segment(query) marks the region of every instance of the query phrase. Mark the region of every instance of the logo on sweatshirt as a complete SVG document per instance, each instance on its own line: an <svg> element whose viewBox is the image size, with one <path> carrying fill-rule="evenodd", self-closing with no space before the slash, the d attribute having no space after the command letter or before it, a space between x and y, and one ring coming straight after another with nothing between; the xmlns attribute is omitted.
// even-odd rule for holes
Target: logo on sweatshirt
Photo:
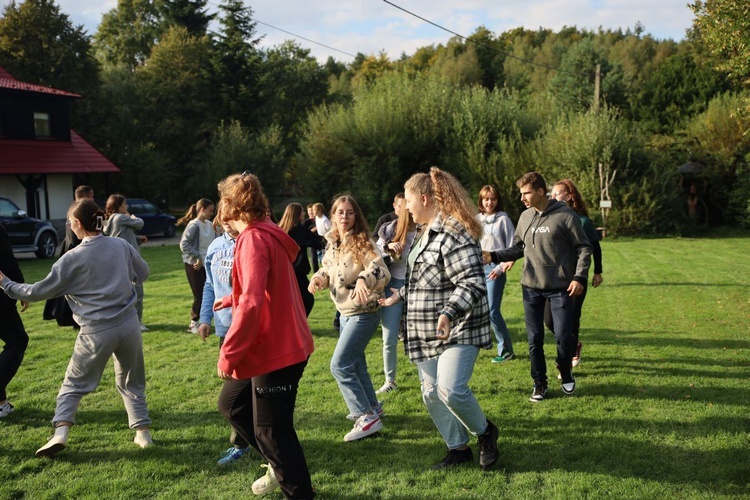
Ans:
<svg viewBox="0 0 750 500"><path fill-rule="evenodd" d="M534 234L543 233L550 233L551 231L549 227L545 226L541 227L537 227L532 229L532 231Z"/></svg>

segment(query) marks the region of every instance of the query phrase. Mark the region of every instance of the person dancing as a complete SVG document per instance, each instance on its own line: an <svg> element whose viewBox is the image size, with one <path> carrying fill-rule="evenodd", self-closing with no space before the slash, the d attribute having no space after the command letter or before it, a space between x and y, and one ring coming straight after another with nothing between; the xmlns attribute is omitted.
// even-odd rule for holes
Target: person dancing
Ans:
<svg viewBox="0 0 750 500"><path fill-rule="evenodd" d="M237 232L232 273L232 293L218 300L213 307L215 311L232 307L232 321L221 348L216 372L224 382L218 402L219 409L238 435L268 461L266 474L253 483L252 490L255 494L267 493L279 487L287 498L311 498L315 495L304 453L294 427L294 412L299 382L314 346L292 264L299 252L299 246L268 217L269 205L258 178L248 172L230 176L219 183L223 220Z"/></svg>
<svg viewBox="0 0 750 500"><path fill-rule="evenodd" d="M468 384L480 350L492 348L486 290L479 239L483 232L476 218L477 211L460 182L447 172L432 166L429 174L417 173L405 183L405 203L415 222L420 225L420 232L409 253L406 286L380 304L389 306L400 300L405 301L406 328L405 333L405 349L411 361L417 365L425 405L449 451L443 460L432 467L435 471L474 461L469 444L469 434L478 437L480 455L479 464L484 469L492 467L499 459L497 427L486 417Z"/></svg>
<svg viewBox="0 0 750 500"><path fill-rule="evenodd" d="M352 196L342 195L334 201L331 214L333 226L326 236L328 243L319 271L311 278L309 290L313 293L324 288L329 288L331 297L340 313L341 331L330 364L330 368L349 411L347 418L355 420L354 428L344 436L344 441L356 441L382 430L380 416L382 412L367 367L365 350L375 331L380 319L378 300L384 297L384 288L390 278L390 274L375 243L370 237L368 227L358 204Z"/></svg>
<svg viewBox="0 0 750 500"><path fill-rule="evenodd" d="M144 448L152 444L149 428L151 423L148 412L145 393L146 382L140 325L135 307L136 297L134 284L142 283L148 276L149 268L136 249L122 239L102 236L103 213L93 200L83 199L73 203L68 212L67 223L82 243L55 261L47 277L35 284L21 284L0 273L0 286L10 298L25 301L38 301L65 295L80 329L61 389L58 394L56 410L52 421L55 427L54 436L35 453L37 457L52 456L66 448L70 428L73 424L81 398L96 389L110 357L114 357L116 387L122 398L128 415L129 427L136 430L135 443Z"/></svg>

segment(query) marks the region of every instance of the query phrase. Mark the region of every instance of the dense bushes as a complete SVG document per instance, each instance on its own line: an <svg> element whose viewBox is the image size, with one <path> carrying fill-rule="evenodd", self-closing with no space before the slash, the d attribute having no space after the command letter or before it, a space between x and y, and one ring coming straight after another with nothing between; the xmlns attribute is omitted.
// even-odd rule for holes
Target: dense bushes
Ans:
<svg viewBox="0 0 750 500"><path fill-rule="evenodd" d="M412 173L425 170L433 163L453 172L473 194L485 183L497 183L507 211L515 218L521 212L515 181L525 171L538 170L550 183L565 177L573 179L579 186L596 220L602 222L598 208L601 195L599 165L609 172L617 172L609 191L614 205L606 224L611 233L679 232L686 220L675 155L682 155L685 147L680 143L649 143L637 125L623 117L616 109L605 106L597 111L557 111L553 101L540 105L541 100L528 101L511 91L449 86L436 79L414 78L393 72L356 91L351 104L321 107L310 115L301 140L301 149L295 160L295 174L304 181L301 186L308 197L328 201L336 193L347 190L359 198L370 220L389 208L390 200ZM714 137L700 127L716 129L719 109L730 105L724 98L695 120L686 132L699 145ZM734 212L747 209L736 196ZM722 125L733 126L740 133L738 118ZM726 137L726 131L717 130L715 136ZM717 151L717 145L711 144L706 151ZM736 136L731 144L743 144Z"/></svg>

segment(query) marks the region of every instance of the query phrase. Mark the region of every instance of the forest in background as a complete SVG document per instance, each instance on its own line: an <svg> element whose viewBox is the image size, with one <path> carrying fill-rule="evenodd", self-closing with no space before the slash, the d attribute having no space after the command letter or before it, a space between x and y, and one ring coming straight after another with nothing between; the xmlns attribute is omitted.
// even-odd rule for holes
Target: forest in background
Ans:
<svg viewBox="0 0 750 500"><path fill-rule="evenodd" d="M119 0L116 8L104 14L97 31L90 36L51 0L28 0L7 4L0 18L0 65L20 80L80 93L72 108L73 128L123 170L109 181L111 189L129 196L168 200L172 207L184 206L201 197L215 197L218 179L248 169L260 177L275 208L282 208L288 200L328 202L335 193L351 191L371 220L389 209L392 198L411 174L437 165L457 175L473 195L487 182L499 186L505 210L515 219L520 211L515 180L525 171L538 170L550 182L567 177L576 181L600 225L601 174L613 180L609 189L612 207L605 225L614 234L676 234L699 226L750 226L750 88L750 5L744 0L695 1L693 26L683 41L654 39L640 24L628 30L516 29L497 34L480 25L468 38L453 37L442 44L421 47L412 54L358 54L351 63L317 61L306 48L291 40L271 48L262 48L252 9L240 0L221 0L217 14L208 13L205 0ZM594 99L597 65L600 69L600 99Z"/></svg>

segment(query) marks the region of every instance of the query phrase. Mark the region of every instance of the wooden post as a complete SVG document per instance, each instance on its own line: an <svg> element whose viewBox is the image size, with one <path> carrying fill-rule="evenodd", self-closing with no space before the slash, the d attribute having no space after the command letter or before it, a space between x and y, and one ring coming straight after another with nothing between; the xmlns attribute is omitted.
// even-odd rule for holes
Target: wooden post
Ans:
<svg viewBox="0 0 750 500"><path fill-rule="evenodd" d="M594 110L598 111L599 107L600 99L601 77L601 65L597 63L595 73L594 106Z"/></svg>

